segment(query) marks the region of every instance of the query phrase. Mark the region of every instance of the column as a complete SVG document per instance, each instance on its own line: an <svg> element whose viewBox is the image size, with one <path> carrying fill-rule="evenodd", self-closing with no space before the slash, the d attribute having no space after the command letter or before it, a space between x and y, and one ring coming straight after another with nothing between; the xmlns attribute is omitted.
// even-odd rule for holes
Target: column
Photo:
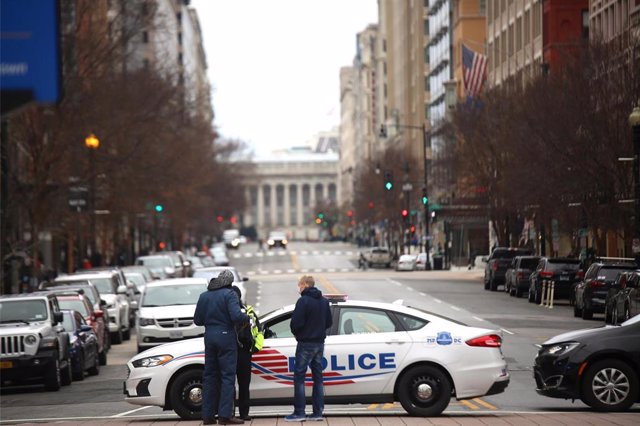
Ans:
<svg viewBox="0 0 640 426"><path fill-rule="evenodd" d="M290 192L289 184L285 182L283 185L284 187L283 201L284 205L284 226L288 228L290 228L291 224L290 215Z"/></svg>
<svg viewBox="0 0 640 426"><path fill-rule="evenodd" d="M277 226L277 192L276 190L277 184L273 182L270 186L270 190L271 194L270 199L270 211L271 225L271 229L275 229Z"/></svg>
<svg viewBox="0 0 640 426"><path fill-rule="evenodd" d="M250 187L248 186L246 187L245 188L245 195L246 205L249 207L244 211L243 216L243 222L244 226L248 226L255 225L252 220L251 215L251 207L252 209L251 200L251 194Z"/></svg>
<svg viewBox="0 0 640 426"><path fill-rule="evenodd" d="M264 223L264 202L263 185L259 182L257 186L257 224L256 224L258 228L263 228L265 224Z"/></svg>
<svg viewBox="0 0 640 426"><path fill-rule="evenodd" d="M309 183L310 190L309 203L310 211L313 212L315 211L316 203L316 190L315 188L316 184L315 182L313 183Z"/></svg>
<svg viewBox="0 0 640 426"><path fill-rule="evenodd" d="M304 224L303 219L303 184L298 183L297 186L297 225L300 228L302 228Z"/></svg>

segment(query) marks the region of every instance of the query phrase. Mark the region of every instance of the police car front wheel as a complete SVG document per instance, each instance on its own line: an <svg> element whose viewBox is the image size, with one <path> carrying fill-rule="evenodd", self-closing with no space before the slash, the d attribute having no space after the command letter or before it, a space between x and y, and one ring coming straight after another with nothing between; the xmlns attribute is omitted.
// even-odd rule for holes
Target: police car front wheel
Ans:
<svg viewBox="0 0 640 426"><path fill-rule="evenodd" d="M197 420L201 419L202 401L202 369L190 369L179 374L173 381L170 388L170 392L169 396L171 405L174 411L184 420Z"/></svg>
<svg viewBox="0 0 640 426"><path fill-rule="evenodd" d="M398 393L398 397L402 406L410 415L427 417L440 415L448 405L451 397L452 386L448 377L439 368L432 366L418 366L412 368L403 374L399 382Z"/></svg>

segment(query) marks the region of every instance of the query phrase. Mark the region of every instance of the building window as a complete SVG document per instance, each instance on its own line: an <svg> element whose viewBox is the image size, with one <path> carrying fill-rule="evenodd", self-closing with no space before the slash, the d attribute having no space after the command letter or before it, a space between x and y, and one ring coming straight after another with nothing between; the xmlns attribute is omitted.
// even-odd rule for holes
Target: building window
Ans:
<svg viewBox="0 0 640 426"><path fill-rule="evenodd" d="M316 184L315 189L315 195L316 205L319 205L324 199L324 189L322 184Z"/></svg>
<svg viewBox="0 0 640 426"><path fill-rule="evenodd" d="M479 15L484 16L486 16L486 9L487 5L486 4L486 0L480 0L479 5Z"/></svg>
<svg viewBox="0 0 640 426"><path fill-rule="evenodd" d="M515 32L516 42L516 51L518 51L522 49L522 19L520 16L516 21L516 25L515 29L516 33Z"/></svg>
<svg viewBox="0 0 640 426"><path fill-rule="evenodd" d="M588 9L584 9L586 10L582 10L582 36L585 40L589 38L589 13Z"/></svg>
<svg viewBox="0 0 640 426"><path fill-rule="evenodd" d="M426 19L423 21L424 35L428 35L429 33L429 21L430 20Z"/></svg>
<svg viewBox="0 0 640 426"><path fill-rule="evenodd" d="M328 198L335 203L337 200L337 194L336 185L332 183L328 185Z"/></svg>
<svg viewBox="0 0 640 426"><path fill-rule="evenodd" d="M429 64L430 62L429 48L427 47L425 47L424 52L424 60L426 64Z"/></svg>

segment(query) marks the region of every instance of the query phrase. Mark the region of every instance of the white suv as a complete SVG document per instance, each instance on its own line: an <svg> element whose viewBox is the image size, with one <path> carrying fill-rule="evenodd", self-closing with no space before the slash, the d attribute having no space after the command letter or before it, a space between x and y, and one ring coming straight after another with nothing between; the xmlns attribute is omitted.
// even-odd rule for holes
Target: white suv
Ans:
<svg viewBox="0 0 640 426"><path fill-rule="evenodd" d="M149 282L141 295L136 324L137 346L139 352L160 344L190 338L204 336L204 327L194 325L193 319L197 302L201 293L207 290L207 280L203 278L178 278L169 280Z"/></svg>

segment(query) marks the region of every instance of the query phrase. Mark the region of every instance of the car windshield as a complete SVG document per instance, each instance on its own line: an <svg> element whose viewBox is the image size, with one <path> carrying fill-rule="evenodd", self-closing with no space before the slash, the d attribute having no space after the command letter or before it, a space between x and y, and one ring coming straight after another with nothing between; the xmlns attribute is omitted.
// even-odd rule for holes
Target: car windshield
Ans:
<svg viewBox="0 0 640 426"><path fill-rule="evenodd" d="M139 290L140 290L145 287L146 282L142 274L134 273L125 273L126 278L134 283Z"/></svg>
<svg viewBox="0 0 640 426"><path fill-rule="evenodd" d="M194 278L204 278L209 282L212 278L216 278L222 271L228 268L219 268L221 269L209 270L196 270L193 275ZM237 282L241 281L240 277L235 269L227 269L231 271L234 277L234 281Z"/></svg>
<svg viewBox="0 0 640 426"><path fill-rule="evenodd" d="M96 279L91 279L91 283L96 287L101 294L115 294L115 292L113 288L113 283L111 279L112 278L94 278Z"/></svg>
<svg viewBox="0 0 640 426"><path fill-rule="evenodd" d="M74 330L73 324L74 322L72 314L68 313L64 313L63 318L63 326L66 331L71 332Z"/></svg>
<svg viewBox="0 0 640 426"><path fill-rule="evenodd" d="M196 304L201 293L207 289L200 283L199 284L177 285L148 286L143 297L142 307L155 307L177 305L189 305Z"/></svg>
<svg viewBox="0 0 640 426"><path fill-rule="evenodd" d="M634 268L632 266L628 267L608 268L602 267L598 273L598 279L603 279L609 281L615 281L617 276L620 272L627 271Z"/></svg>
<svg viewBox="0 0 640 426"><path fill-rule="evenodd" d="M173 266L171 259L168 257L161 256L163 257L150 257L137 259L136 263L139 265L143 265L148 266L152 268L156 268L171 267Z"/></svg>
<svg viewBox="0 0 640 426"><path fill-rule="evenodd" d="M62 298L58 297L58 303L61 309L75 310L81 313L85 317L89 315L87 308L83 301L77 298Z"/></svg>
<svg viewBox="0 0 640 426"><path fill-rule="evenodd" d="M520 264L520 268L525 269L533 269L537 266L538 262L538 259L534 258L524 258L526 259L521 259Z"/></svg>
<svg viewBox="0 0 640 426"><path fill-rule="evenodd" d="M5 301L0 302L0 323L17 322L23 322L42 321L48 319L47 309L45 301L40 299L35 300Z"/></svg>
<svg viewBox="0 0 640 426"><path fill-rule="evenodd" d="M547 265L547 271L576 271L580 269L580 261L578 260L574 261L570 261L564 260L563 261L550 259Z"/></svg>

